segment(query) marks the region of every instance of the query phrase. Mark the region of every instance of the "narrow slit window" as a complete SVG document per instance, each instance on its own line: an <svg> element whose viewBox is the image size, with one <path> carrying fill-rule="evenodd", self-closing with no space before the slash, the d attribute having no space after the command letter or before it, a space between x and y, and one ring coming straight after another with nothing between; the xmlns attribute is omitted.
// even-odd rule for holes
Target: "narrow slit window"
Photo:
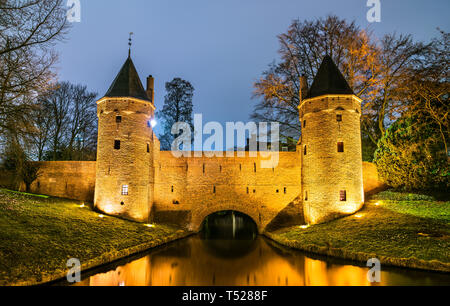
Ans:
<svg viewBox="0 0 450 306"><path fill-rule="evenodd" d="M114 149L119 150L120 148L120 144L121 146L120 140L115 140L114 143Z"/></svg>
<svg viewBox="0 0 450 306"><path fill-rule="evenodd" d="M216 191L216 186L213 186L213 192L215 195Z"/></svg>
<svg viewBox="0 0 450 306"><path fill-rule="evenodd" d="M256 163L254 163L254 171L256 174Z"/></svg>
<svg viewBox="0 0 450 306"><path fill-rule="evenodd" d="M304 149L304 155L307 155L307 147L305 144Z"/></svg>
<svg viewBox="0 0 450 306"><path fill-rule="evenodd" d="M306 128L306 120L304 120L303 123L303 128Z"/></svg>
<svg viewBox="0 0 450 306"><path fill-rule="evenodd" d="M128 195L129 193L129 186L127 185L122 185L122 190L121 194L124 195Z"/></svg>
<svg viewBox="0 0 450 306"><path fill-rule="evenodd" d="M347 201L346 192L346 190L341 190L340 193L340 201Z"/></svg>
<svg viewBox="0 0 450 306"><path fill-rule="evenodd" d="M171 191L173 194L174 190L174 186L171 186Z"/></svg>
<svg viewBox="0 0 450 306"><path fill-rule="evenodd" d="M122 121L122 116L116 116L116 123L121 123Z"/></svg>
<svg viewBox="0 0 450 306"><path fill-rule="evenodd" d="M344 152L344 143L342 142L338 142L337 147L338 152L340 153Z"/></svg>
<svg viewBox="0 0 450 306"><path fill-rule="evenodd" d="M151 152L150 151L150 146L148 142L147 144L147 153Z"/></svg>
<svg viewBox="0 0 450 306"><path fill-rule="evenodd" d="M305 201L308 201L308 191L305 191Z"/></svg>
<svg viewBox="0 0 450 306"><path fill-rule="evenodd" d="M339 113L336 117L337 122L342 122L342 115L340 114Z"/></svg>
<svg viewBox="0 0 450 306"><path fill-rule="evenodd" d="M246 192L247 190L247 194L249 194L249 187L247 187Z"/></svg>
<svg viewBox="0 0 450 306"><path fill-rule="evenodd" d="M285 186L284 188L284 194L288 193L287 192L287 188Z"/></svg>

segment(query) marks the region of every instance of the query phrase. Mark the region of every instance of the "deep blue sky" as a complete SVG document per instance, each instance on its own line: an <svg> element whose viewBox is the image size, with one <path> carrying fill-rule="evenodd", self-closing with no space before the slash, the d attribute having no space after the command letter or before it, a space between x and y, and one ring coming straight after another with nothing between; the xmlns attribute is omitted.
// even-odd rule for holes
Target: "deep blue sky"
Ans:
<svg viewBox="0 0 450 306"><path fill-rule="evenodd" d="M270 62L278 58L278 34L285 32L293 19L311 19L332 14L351 20L355 19L362 28L370 27L378 36L391 31L412 34L415 39L428 41L432 37L437 35L436 26L449 31L450 0L381 0L382 8L381 23L368 23L366 19L366 0L180 0L81 0L81 23L74 23L66 42L58 44L57 49L61 52L58 67L59 79L87 85L90 90L99 92L100 97L105 93L127 57L127 41L129 32L134 32L132 56L144 85L146 76L152 74L156 79L156 106L161 109L165 94L164 83L177 76L190 81L195 88L194 112L203 113L204 121L247 121L256 101L251 99L253 83Z"/></svg>

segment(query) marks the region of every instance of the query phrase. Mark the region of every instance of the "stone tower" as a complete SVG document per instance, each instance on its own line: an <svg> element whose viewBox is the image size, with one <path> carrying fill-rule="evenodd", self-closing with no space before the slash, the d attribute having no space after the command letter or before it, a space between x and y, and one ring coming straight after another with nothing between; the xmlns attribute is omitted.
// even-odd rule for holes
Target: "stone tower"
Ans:
<svg viewBox="0 0 450 306"><path fill-rule="evenodd" d="M153 77L147 78L147 90L144 89L130 55L126 61L104 97L97 101L98 129L98 144L96 174L96 183L94 204L96 209L104 213L140 222L147 222L150 216L153 194L154 173L153 168L153 141L155 137L150 123L154 116L155 108L153 98Z"/></svg>
<svg viewBox="0 0 450 306"><path fill-rule="evenodd" d="M361 134L360 130L361 100L354 93L330 56L326 56L321 65L310 89L299 105L299 113L302 126L301 151L302 171L302 190L305 221L309 224L314 224L328 221L337 217L354 213L362 208L364 200L362 164Z"/></svg>

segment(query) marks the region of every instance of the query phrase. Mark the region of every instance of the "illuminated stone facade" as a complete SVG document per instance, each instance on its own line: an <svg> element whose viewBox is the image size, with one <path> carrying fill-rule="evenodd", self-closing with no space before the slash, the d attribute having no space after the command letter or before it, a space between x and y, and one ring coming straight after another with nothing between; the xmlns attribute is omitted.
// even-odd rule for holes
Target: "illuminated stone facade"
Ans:
<svg viewBox="0 0 450 306"><path fill-rule="evenodd" d="M128 58L106 95L97 102L99 124L97 162L54 162L42 163L42 175L31 187L33 192L90 201L95 187L94 205L96 209L106 214L142 222L170 222L182 225L194 230L199 230L205 217L218 211L233 210L246 214L254 220L260 232L277 220L286 225L298 224L304 222L311 224L324 222L340 216L354 213L362 207L365 193L381 187L375 165L362 162L360 132L361 100L355 96L331 59L326 57L310 89L302 88L303 99L298 107L302 125L302 136L295 152L279 152L279 165L273 168L260 168L261 157L251 157L247 151L245 157L173 157L172 152L160 151L159 141L154 134L150 123L154 116L155 108L154 104L153 77L147 78L147 90L143 87L132 61Z"/></svg>
<svg viewBox="0 0 450 306"><path fill-rule="evenodd" d="M361 101L353 92L329 56L324 59L310 90L302 88L303 99L298 107L302 124L302 137L296 152L280 152L280 163L276 168L260 169L260 158L238 157L210 158L206 157L176 158L169 152L160 152L159 143L149 123L153 119L155 108L153 102L153 77L148 79L145 92L130 57L128 58L105 97L98 101L99 134L95 197L95 207L104 213L143 222L151 221L164 215L179 215L177 222L186 222L185 226L197 231L205 217L217 211L234 210L247 214L255 221L261 231L285 209L291 207L290 214L296 214L308 224L324 222L346 214L356 213L363 205L364 199L360 127Z"/></svg>

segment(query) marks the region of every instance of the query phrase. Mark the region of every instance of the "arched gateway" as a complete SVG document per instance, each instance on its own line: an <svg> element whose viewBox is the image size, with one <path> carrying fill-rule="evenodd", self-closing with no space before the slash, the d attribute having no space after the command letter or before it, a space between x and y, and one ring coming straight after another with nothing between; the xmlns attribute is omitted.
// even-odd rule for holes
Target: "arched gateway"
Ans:
<svg viewBox="0 0 450 306"><path fill-rule="evenodd" d="M275 168L261 168L262 157L253 157L248 151L244 157L237 156L218 158L210 158L202 154L198 157L175 157L172 152L160 151L160 144L151 125L155 113L154 94L154 80L152 76L147 77L147 89L143 87L132 60L129 56L107 93L97 102L99 123L98 138L98 151L96 168L95 207L104 213L141 222L168 221L175 222L197 231L206 217L217 211L232 210L244 213L253 219L261 233L268 225L278 222L290 223L295 222L318 223L358 211L364 203L360 128L361 100L355 95L330 57L326 56L309 91L306 85L306 80L302 80L301 102L299 108L300 119L302 124L302 137L295 152L279 152L279 162Z"/></svg>

